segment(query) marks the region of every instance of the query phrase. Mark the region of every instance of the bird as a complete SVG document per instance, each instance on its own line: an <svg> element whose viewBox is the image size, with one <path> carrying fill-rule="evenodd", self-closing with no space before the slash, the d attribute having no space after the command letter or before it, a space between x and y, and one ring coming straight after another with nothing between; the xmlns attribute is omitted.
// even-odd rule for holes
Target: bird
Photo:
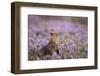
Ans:
<svg viewBox="0 0 100 76"><path fill-rule="evenodd" d="M56 32L52 32L50 33L51 37L50 40L47 45L46 45L42 48L41 48L40 52L43 54L39 57L47 56L46 55L52 56L54 52L55 53L59 54L59 49L57 48L56 39L57 41L57 36Z"/></svg>

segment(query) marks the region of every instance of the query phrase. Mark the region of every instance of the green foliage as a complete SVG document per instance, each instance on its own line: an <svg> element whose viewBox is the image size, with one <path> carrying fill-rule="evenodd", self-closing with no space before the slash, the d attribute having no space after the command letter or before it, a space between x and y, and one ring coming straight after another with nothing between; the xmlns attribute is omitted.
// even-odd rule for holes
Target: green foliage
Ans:
<svg viewBox="0 0 100 76"><path fill-rule="evenodd" d="M81 49L80 47L80 58L84 57L83 56L84 50L83 46Z"/></svg>

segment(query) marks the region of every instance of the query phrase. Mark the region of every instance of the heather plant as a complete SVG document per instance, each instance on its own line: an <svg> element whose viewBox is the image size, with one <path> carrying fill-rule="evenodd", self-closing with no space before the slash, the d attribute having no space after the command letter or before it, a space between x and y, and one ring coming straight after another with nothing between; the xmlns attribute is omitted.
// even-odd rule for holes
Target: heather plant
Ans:
<svg viewBox="0 0 100 76"><path fill-rule="evenodd" d="M44 16L36 16L32 15L34 16L29 16L29 20L28 35L28 60L48 60L52 59L50 60L57 59L72 59L87 58L88 56L88 32L87 27L88 29L87 22L87 18L83 17L75 17L76 21L75 20L74 22L72 17L56 17L50 16L51 17L47 16L43 17ZM52 54L53 55L46 54L48 55L44 55L42 51L40 50L44 47L49 43L50 39L50 34L52 31L56 32L57 36L56 44L57 46L57 52L54 51ZM84 22L79 22L79 21L83 21ZM54 49L50 50L53 51L53 50ZM72 21L71 19L72 18Z"/></svg>

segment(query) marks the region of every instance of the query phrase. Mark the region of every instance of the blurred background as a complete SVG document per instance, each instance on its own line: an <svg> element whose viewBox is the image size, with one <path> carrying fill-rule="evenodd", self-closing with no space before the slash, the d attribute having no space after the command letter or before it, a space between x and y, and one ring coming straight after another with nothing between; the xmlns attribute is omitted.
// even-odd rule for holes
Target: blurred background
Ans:
<svg viewBox="0 0 100 76"><path fill-rule="evenodd" d="M56 41L57 47L59 51L59 55L55 54L54 54L55 56L48 59L72 59L85 58L89 57L87 56L88 50L88 42L87 44L88 40L88 18L86 17L78 17L62 16L55 16L39 15L28 15L28 60L43 60L42 58L37 55L42 53L41 50L44 47L49 43L51 36L50 38L50 33L53 32L55 32L57 35L57 39ZM43 59L46 59L47 61L47 56Z"/></svg>

